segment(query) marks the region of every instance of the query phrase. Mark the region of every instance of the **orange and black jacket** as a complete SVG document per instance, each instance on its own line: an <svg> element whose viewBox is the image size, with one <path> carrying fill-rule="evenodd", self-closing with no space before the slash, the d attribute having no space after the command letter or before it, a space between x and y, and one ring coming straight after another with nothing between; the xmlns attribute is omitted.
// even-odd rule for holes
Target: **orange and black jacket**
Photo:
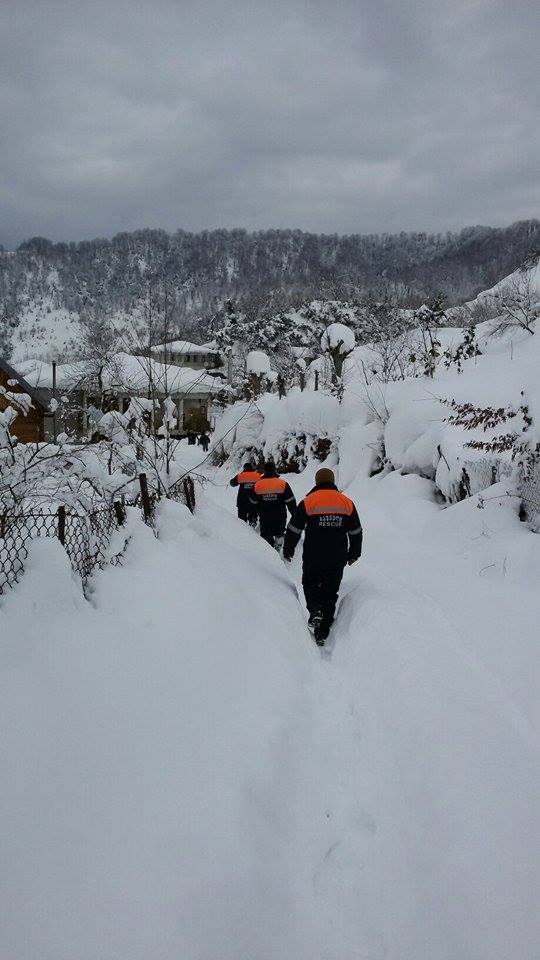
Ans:
<svg viewBox="0 0 540 960"><path fill-rule="evenodd" d="M353 501L337 490L336 484L324 483L316 486L298 505L291 519L286 532L283 552L285 557L291 559L304 529L305 535L303 556L304 564L328 567L356 560L360 557L362 546L362 527Z"/></svg>
<svg viewBox="0 0 540 960"><path fill-rule="evenodd" d="M287 508L292 515L296 507L296 501L293 493L288 483L277 475L269 476L265 474L255 484L250 496L250 502L257 507L262 526L275 526L283 531L285 526Z"/></svg>
<svg viewBox="0 0 540 960"><path fill-rule="evenodd" d="M234 487L237 486L239 487L237 499L237 504L240 505L248 501L256 482L261 479L262 475L259 471L247 471L243 470L230 480L230 486Z"/></svg>

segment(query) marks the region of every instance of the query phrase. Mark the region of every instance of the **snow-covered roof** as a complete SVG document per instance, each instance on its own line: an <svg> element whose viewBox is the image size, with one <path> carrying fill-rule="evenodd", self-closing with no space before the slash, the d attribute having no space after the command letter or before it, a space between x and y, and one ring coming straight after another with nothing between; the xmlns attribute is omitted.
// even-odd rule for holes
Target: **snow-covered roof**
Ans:
<svg viewBox="0 0 540 960"><path fill-rule="evenodd" d="M197 344L184 340L175 340L154 346L152 351L161 353L166 351L171 354L196 354L205 355L217 352L215 347L210 344Z"/></svg>
<svg viewBox="0 0 540 960"><path fill-rule="evenodd" d="M14 368L4 359L0 357L0 369L7 377L9 386L17 386L29 395L34 403L44 409L48 409L48 400L33 383L26 378L21 371Z"/></svg>
<svg viewBox="0 0 540 960"><path fill-rule="evenodd" d="M220 388L215 379L200 371L171 364L163 364L151 358L120 352L110 359L103 371L102 377L104 388L111 391L147 392L152 381L158 393L211 393ZM96 378L92 375L97 367L94 360L83 360L69 363L57 365L56 380L58 390L70 390L82 387ZM28 383L35 388L52 389L53 381L53 373L52 364L36 360L22 362L19 367Z"/></svg>

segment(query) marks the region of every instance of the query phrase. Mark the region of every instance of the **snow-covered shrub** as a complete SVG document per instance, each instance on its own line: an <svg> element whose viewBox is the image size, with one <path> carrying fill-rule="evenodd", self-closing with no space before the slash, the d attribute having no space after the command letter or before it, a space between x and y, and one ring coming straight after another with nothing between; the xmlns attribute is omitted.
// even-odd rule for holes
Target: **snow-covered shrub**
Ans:
<svg viewBox="0 0 540 960"><path fill-rule="evenodd" d="M236 403L227 408L216 424L216 435L223 437L216 449L216 458L222 463L229 458L236 464L250 458L260 463L272 458L280 470L293 472L304 468L309 460L325 458L331 454L331 447L337 437L341 420L340 409L337 399L321 392L301 391L296 386L282 400L274 394L263 394L255 404L251 402Z"/></svg>
<svg viewBox="0 0 540 960"><path fill-rule="evenodd" d="M452 365L457 367L458 374L462 372L464 361L481 355L481 351L476 340L476 330L474 324L468 326L463 328L463 338L457 346L453 347L449 347L443 352L444 364L448 370Z"/></svg>

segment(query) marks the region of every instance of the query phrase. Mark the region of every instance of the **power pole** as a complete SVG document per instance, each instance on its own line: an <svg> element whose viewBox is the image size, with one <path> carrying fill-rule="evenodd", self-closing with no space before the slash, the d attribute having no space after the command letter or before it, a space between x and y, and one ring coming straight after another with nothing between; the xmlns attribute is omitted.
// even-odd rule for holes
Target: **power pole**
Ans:
<svg viewBox="0 0 540 960"><path fill-rule="evenodd" d="M57 365L56 361L52 361L52 393L54 402L53 407L53 442L56 443L57 441L57 430L56 397L57 375Z"/></svg>

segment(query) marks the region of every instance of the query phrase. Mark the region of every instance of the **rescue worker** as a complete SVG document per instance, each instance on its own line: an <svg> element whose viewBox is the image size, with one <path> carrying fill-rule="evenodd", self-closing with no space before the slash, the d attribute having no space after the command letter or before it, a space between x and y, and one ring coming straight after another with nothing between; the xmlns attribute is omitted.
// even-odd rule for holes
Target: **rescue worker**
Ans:
<svg viewBox="0 0 540 960"><path fill-rule="evenodd" d="M256 482L250 497L251 502L257 510L260 522L260 534L269 544L279 550L282 546L287 516L287 508L292 515L296 507L296 501L293 493L288 483L279 477L274 462L267 462L264 467L264 472L262 478Z"/></svg>
<svg viewBox="0 0 540 960"><path fill-rule="evenodd" d="M361 556L362 540L362 528L354 503L336 488L334 473L325 467L316 472L315 486L299 504L290 520L285 537L283 556L286 561L291 561L304 528L305 534L303 553L303 572L302 581L309 618L317 644L322 646L327 638L334 618L338 595L345 565L354 563Z"/></svg>
<svg viewBox="0 0 540 960"><path fill-rule="evenodd" d="M199 436L198 443L202 448L205 454L207 453L210 443L210 439L208 435L204 432Z"/></svg>
<svg viewBox="0 0 540 960"><path fill-rule="evenodd" d="M230 480L230 486L234 487L238 486L237 505L238 517L252 526L256 526L258 514L256 505L252 503L250 499L255 483L262 478L262 474L255 470L251 461L244 464L243 470Z"/></svg>

